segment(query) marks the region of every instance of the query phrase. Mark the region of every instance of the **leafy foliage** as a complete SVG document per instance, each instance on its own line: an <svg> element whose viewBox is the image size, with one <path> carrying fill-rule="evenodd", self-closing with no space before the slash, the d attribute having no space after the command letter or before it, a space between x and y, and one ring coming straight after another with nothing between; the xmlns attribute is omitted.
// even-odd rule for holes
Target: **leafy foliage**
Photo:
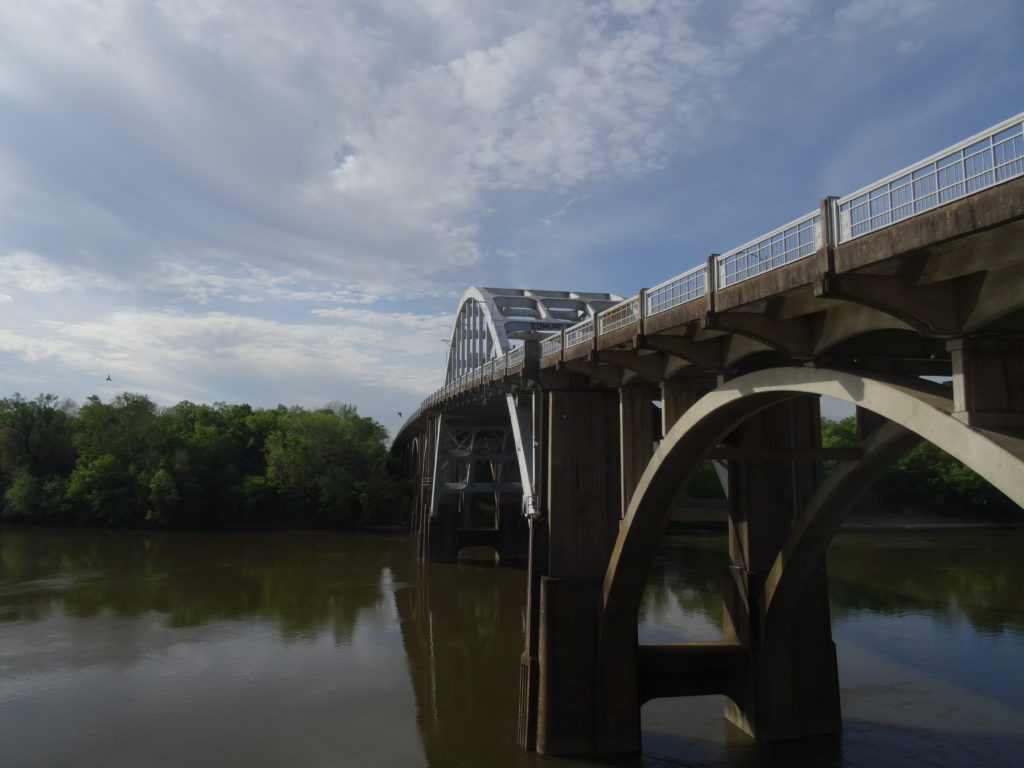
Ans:
<svg viewBox="0 0 1024 768"><path fill-rule="evenodd" d="M862 510L877 513L905 512L909 510L922 510L941 515L979 515L989 519L1009 519L1019 514L1019 508L1010 500L974 471L934 445L923 441L893 464L866 494L860 506ZM856 418L851 416L838 421L822 419L822 445L827 448L854 447L857 443ZM826 462L826 471L830 470L834 462Z"/></svg>
<svg viewBox="0 0 1024 768"><path fill-rule="evenodd" d="M186 528L322 525L354 526L394 516L394 510L405 509L404 486L388 470L387 433L378 422L359 416L354 406L336 403L316 411L281 406L272 410L255 410L248 405L179 403L163 410L143 394L123 393L107 403L91 396L80 408L47 394L28 402L18 394L0 401L0 517L22 521Z"/></svg>

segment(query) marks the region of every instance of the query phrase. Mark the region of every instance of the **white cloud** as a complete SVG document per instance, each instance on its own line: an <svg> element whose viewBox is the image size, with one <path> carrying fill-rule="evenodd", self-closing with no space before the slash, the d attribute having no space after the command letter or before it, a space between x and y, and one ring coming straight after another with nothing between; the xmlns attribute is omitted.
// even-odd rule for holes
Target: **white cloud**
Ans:
<svg viewBox="0 0 1024 768"><path fill-rule="evenodd" d="M937 10L938 6L935 0L853 0L836 11L836 20L840 25L849 24L868 26L892 26L904 24L925 16Z"/></svg>
<svg viewBox="0 0 1024 768"><path fill-rule="evenodd" d="M67 291L83 291L93 289L124 290L126 286L119 280L81 268L64 268L34 253L19 251L0 256L0 281L9 288L35 293L57 293Z"/></svg>
<svg viewBox="0 0 1024 768"><path fill-rule="evenodd" d="M122 279L113 278L99 270L64 264L27 252L13 252L0 257L0 281L10 289L39 294L63 293L164 294L172 301L184 300L206 305L221 301L234 301L242 303L276 302L349 304L366 305L388 296L417 297L437 290L415 281L404 281L400 284L378 283L357 283L327 278L305 269L283 268L273 269L263 268L221 256L203 262L187 258L157 261Z"/></svg>
<svg viewBox="0 0 1024 768"><path fill-rule="evenodd" d="M406 392L406 397L427 394L442 379L439 367L444 351L437 338L450 319L440 326L439 318L355 312L345 324L316 323L289 323L220 312L197 314L139 310L119 310L94 321L67 322L45 321L34 334L0 331L0 349L30 361L46 361L86 374L110 373L118 386L130 385L147 392L173 393L174 400L204 389L209 399L231 399L224 391L218 391L216 381L245 379L285 392L282 383L304 378L313 379L330 391L353 385L386 388Z"/></svg>
<svg viewBox="0 0 1024 768"><path fill-rule="evenodd" d="M495 189L532 190L638 176L663 167L682 135L703 125L706 104L730 66L694 27L698 6L683 0L541 4L498 10L467 2L343 6L313 1L300 10L285 2L110 2L69 7L54 0L5 3L0 18L0 69L11 84L0 134L0 200L17 216L20 239L34 250L78 261L80 252L103 254L106 268L116 273L179 252L196 258L207 250L265 265L289 263L352 280L396 280L412 266L428 277L481 262L479 209L484 196Z"/></svg>
<svg viewBox="0 0 1024 768"><path fill-rule="evenodd" d="M809 0L744 0L729 21L730 31L743 50L754 52L763 48L773 41L782 39L799 27L802 22L815 8L816 3Z"/></svg>

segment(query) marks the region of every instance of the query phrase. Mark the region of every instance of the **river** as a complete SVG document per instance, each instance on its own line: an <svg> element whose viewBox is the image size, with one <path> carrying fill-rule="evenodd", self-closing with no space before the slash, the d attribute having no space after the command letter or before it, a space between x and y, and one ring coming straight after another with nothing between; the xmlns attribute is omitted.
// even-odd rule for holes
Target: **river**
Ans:
<svg viewBox="0 0 1024 768"><path fill-rule="evenodd" d="M408 536L330 532L167 533L0 527L0 767L164 766L494 768L608 766L1014 766L1024 763L1024 530L842 532L828 550L833 626L839 661L844 728L839 739L760 747L722 721L720 698L653 700L643 709L643 756L603 762L542 758L515 745L518 672L525 591L525 572L469 558L456 565L418 565ZM666 538L648 584L641 612L641 642L714 639L720 636L721 608L718 587L725 561L724 535L708 533Z"/></svg>

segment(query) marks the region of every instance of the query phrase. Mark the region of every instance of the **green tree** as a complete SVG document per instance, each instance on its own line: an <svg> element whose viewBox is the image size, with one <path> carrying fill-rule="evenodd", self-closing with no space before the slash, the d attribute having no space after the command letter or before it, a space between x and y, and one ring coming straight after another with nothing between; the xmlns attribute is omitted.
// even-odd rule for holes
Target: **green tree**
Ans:
<svg viewBox="0 0 1024 768"><path fill-rule="evenodd" d="M75 463L75 450L72 434L73 430L74 404L69 401L60 401L53 394L40 395L33 400L26 400L17 394L0 400L0 494L4 516L22 519L50 519L59 516L62 510L60 497L54 499L54 493Z"/></svg>
<svg viewBox="0 0 1024 768"><path fill-rule="evenodd" d="M127 465L115 455L108 453L96 457L81 459L71 474L67 496L79 511L82 519L87 522L94 521L114 525L122 525L141 521L144 517L144 511L141 515L139 502L148 496L146 484L133 465Z"/></svg>
<svg viewBox="0 0 1024 768"><path fill-rule="evenodd" d="M276 429L267 438L267 478L281 494L283 504L293 507L305 517L350 525L359 524L379 513L382 501L389 498L390 479L387 473L386 430L372 419L359 417L354 407L337 404L311 413L295 407L279 417Z"/></svg>

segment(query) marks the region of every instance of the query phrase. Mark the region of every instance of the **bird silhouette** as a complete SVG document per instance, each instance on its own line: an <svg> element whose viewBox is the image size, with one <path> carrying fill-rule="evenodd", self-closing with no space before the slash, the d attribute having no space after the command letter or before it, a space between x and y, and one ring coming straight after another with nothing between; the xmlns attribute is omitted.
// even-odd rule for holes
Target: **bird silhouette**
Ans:
<svg viewBox="0 0 1024 768"><path fill-rule="evenodd" d="M402 412L397 412L397 414L401 419L402 415Z"/></svg>
<svg viewBox="0 0 1024 768"><path fill-rule="evenodd" d="M111 380L112 382L111 376L108 374L106 377L106 381L110 382Z"/></svg>

